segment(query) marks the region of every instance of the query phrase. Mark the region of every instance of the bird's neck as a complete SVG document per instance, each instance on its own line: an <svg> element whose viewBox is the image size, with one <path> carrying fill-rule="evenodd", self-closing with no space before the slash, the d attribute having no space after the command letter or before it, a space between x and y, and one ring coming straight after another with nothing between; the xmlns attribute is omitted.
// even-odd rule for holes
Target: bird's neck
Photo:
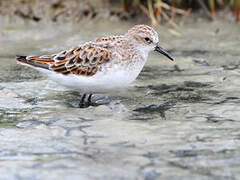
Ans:
<svg viewBox="0 0 240 180"><path fill-rule="evenodd" d="M140 59L145 62L146 62L146 61L148 57L149 51L141 47L136 45L136 42L132 41L133 40L126 39L125 47L130 51L134 52L135 56L138 56L138 59Z"/></svg>

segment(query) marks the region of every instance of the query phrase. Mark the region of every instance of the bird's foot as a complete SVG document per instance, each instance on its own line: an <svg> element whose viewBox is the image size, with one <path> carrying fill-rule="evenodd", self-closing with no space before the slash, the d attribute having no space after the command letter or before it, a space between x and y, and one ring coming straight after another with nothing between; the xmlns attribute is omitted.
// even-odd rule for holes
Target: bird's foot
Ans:
<svg viewBox="0 0 240 180"><path fill-rule="evenodd" d="M91 104L91 102L92 94L83 94L80 101L79 106L79 108L86 108L90 106Z"/></svg>
<svg viewBox="0 0 240 180"><path fill-rule="evenodd" d="M105 96L101 97L93 96L93 94L83 94L80 101L79 106L79 108L86 108L90 106L93 106L106 105L110 103L110 99L109 98Z"/></svg>

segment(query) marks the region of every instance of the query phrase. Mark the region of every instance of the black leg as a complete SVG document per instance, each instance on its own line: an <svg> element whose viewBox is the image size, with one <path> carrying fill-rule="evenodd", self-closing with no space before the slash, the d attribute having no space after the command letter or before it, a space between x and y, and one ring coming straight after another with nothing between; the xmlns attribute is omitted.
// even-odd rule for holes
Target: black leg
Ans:
<svg viewBox="0 0 240 180"><path fill-rule="evenodd" d="M108 99L105 98L107 97L102 98L98 98L97 101L95 97L93 101L92 100L93 93L92 95L91 93L89 94L84 93L81 98L80 102L79 103L79 108L86 108L90 106L92 106L105 105L110 103L110 100Z"/></svg>
<svg viewBox="0 0 240 180"><path fill-rule="evenodd" d="M79 105L80 108L84 108L85 106L85 102L86 94L84 93L81 98Z"/></svg>
<svg viewBox="0 0 240 180"><path fill-rule="evenodd" d="M91 99L93 94L90 94L88 98L88 103L91 104L92 103Z"/></svg>

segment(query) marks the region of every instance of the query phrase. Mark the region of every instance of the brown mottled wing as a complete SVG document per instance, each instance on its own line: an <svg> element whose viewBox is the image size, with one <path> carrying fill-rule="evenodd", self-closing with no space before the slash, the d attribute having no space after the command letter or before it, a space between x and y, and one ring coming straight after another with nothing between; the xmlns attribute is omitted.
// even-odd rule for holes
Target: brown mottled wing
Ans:
<svg viewBox="0 0 240 180"><path fill-rule="evenodd" d="M111 55L109 51L102 47L92 43L88 43L81 46L77 47L73 49L69 49L68 51L64 51L54 57L54 63L50 65L50 69L58 73L64 74L65 75L69 74L73 74L85 76L92 76L97 73L96 72L100 70L102 65L110 61L110 57Z"/></svg>

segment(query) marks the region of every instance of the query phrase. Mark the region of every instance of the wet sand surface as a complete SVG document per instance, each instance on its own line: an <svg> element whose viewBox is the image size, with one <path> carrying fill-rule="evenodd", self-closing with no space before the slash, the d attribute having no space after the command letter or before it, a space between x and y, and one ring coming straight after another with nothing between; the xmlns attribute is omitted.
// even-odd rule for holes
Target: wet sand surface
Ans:
<svg viewBox="0 0 240 180"><path fill-rule="evenodd" d="M99 23L93 22L86 25L54 24L46 26L33 24L27 26L19 25L11 25L1 26L0 33L0 127L0 179L101 179L105 180L142 179L148 180L163 179L188 179L195 180L214 179L219 180L223 179L234 180L240 178L240 79L240 25L221 21L207 22L200 19L198 23L187 24L177 30L172 30L165 27L157 28L160 39L160 45L166 49L175 57L175 61L171 62L163 56L152 53L139 77L129 89L109 95L110 104L80 109L74 105L78 103L81 94L64 88L51 81L44 75L30 68L17 65L15 61L15 55L38 55L55 53L101 36L124 33L133 25L128 23L104 22Z"/></svg>

